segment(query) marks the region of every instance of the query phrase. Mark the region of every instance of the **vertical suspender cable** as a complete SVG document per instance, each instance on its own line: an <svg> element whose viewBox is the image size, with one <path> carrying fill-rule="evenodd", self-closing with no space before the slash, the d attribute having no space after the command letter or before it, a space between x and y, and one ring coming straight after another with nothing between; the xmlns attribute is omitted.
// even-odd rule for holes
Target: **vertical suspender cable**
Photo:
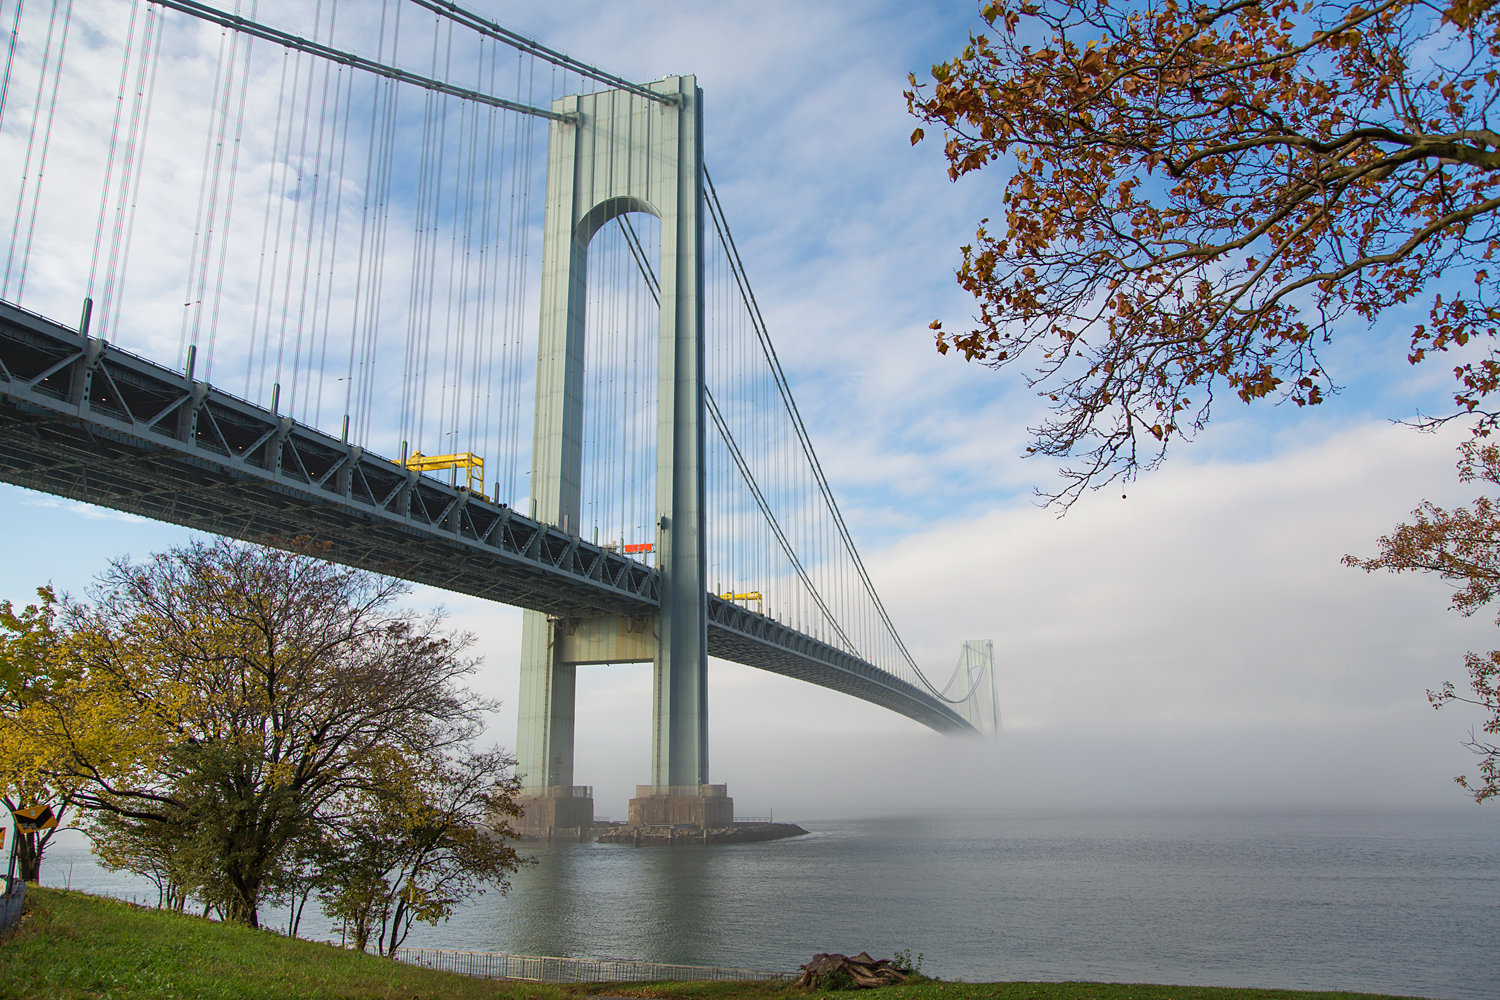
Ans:
<svg viewBox="0 0 1500 1000"><path fill-rule="evenodd" d="M320 422L327 371L328 351L332 327L331 311L335 293L335 273L339 259L338 254L340 227L342 219L342 201L346 184L347 156L349 132L353 114L354 75L350 73L346 81L341 68L339 81L343 86L344 102L337 168L331 174L336 194L332 210L333 226L328 277L328 290L324 300L324 313L321 321L322 345L318 366L320 375L315 406L315 422ZM344 409L345 416L349 413L347 404ZM353 347L353 339L351 335L351 351Z"/></svg>
<svg viewBox="0 0 1500 1000"><path fill-rule="evenodd" d="M9 289L22 220L25 215L25 205L30 177L32 158L46 90L47 73L52 60L52 47L56 26L59 4L54 2L43 49L35 102L33 107L22 176L18 194L11 240L4 277L0 284L0 298L9 298ZM50 133L50 114L45 131ZM67 8L71 11L71 0ZM54 101L56 91L54 86Z"/></svg>
<svg viewBox="0 0 1500 1000"><path fill-rule="evenodd" d="M331 191L334 183L333 150L340 129L339 86L342 82L342 67L336 84L333 65L324 62L322 92L318 105L318 128L313 157L313 176L307 234L308 252L304 254L303 277L297 324L296 357L301 370L300 377L301 387L291 402L298 407L302 419L316 424L319 416L314 409L314 379L317 386L316 395L320 399L324 374L320 365L313 364L320 342L326 354L326 327L320 335L319 302L323 292L323 272L328 250ZM329 8L328 37L332 41L337 15L337 0L331 0ZM311 251L314 234L316 228L317 255L315 262ZM313 81L310 74L308 113L312 113L311 93ZM306 331L306 354L301 350ZM294 368L293 385L299 380ZM312 287L309 295L309 275Z"/></svg>
<svg viewBox="0 0 1500 1000"><path fill-rule="evenodd" d="M17 0L12 27L7 45L7 52L3 75L0 75L0 131L3 131L4 114L7 106L13 61L19 34L19 27L24 6L24 0Z"/></svg>
<svg viewBox="0 0 1500 1000"><path fill-rule="evenodd" d="M232 235L233 209L237 183L239 163L242 149L246 107L254 50L254 37L247 37L244 42L243 67L239 88L239 97L235 119L235 130L231 152L223 221L223 237L220 241L216 276L213 288L213 304L209 322L208 343L204 380L211 381L219 319L221 312L228 255ZM252 4L252 17L258 4Z"/></svg>
<svg viewBox="0 0 1500 1000"><path fill-rule="evenodd" d="M107 328L117 329L123 312L123 304L141 183L144 175L143 164L159 66L162 41L165 27L164 12L157 15L156 35L150 56L150 70L145 92L138 143L134 142L127 156L127 177L133 176L115 287L113 308L105 310L102 321L109 326L101 329L101 338Z"/></svg>
<svg viewBox="0 0 1500 1000"><path fill-rule="evenodd" d="M210 204L210 182L212 178L213 196L217 195L218 174L222 159L224 129L227 124L234 56L237 50L238 34L221 27L212 91L208 107L209 117L205 131L192 245L189 253L177 361L179 368L184 362L189 342L196 344L198 326L203 310L202 296L208 257L212 248L212 223L213 207L204 208ZM226 66L226 48L230 51ZM221 93L224 106L221 114Z"/></svg>
<svg viewBox="0 0 1500 1000"><path fill-rule="evenodd" d="M260 325L264 289L267 284L265 272L267 261L267 250L271 236L270 226L277 174L280 167L281 125L285 107L287 71L292 59L292 51L283 49L277 104L277 111L272 133L273 140L267 173L267 185L257 268L256 286L251 319L250 348L247 356L245 396L249 398L258 398L264 391L266 366L269 350L269 319L264 329ZM260 371L255 396L251 395L251 381L257 356L260 361ZM268 317L271 310L270 301L266 301L265 310ZM259 349L255 346L258 334L261 341ZM274 271L270 282L274 283Z"/></svg>
<svg viewBox="0 0 1500 1000"><path fill-rule="evenodd" d="M319 174L316 149L311 159L307 153L313 115L313 98L319 62L310 62L300 118L300 136L296 158L296 187L284 196L295 196L287 245L287 258L283 281L281 312L281 332L277 358L277 383L288 386L287 410L290 415L303 400L299 383L302 360L301 356L312 252L312 234L318 203ZM284 372L287 333L292 324L293 283L299 249L301 252L301 287L290 355L290 372ZM321 26L322 0L316 0L313 28L315 38ZM321 146L324 117L320 107L318 141ZM302 232L304 214L307 220L305 242ZM325 77L329 70L328 62L322 61Z"/></svg>
<svg viewBox="0 0 1500 1000"><path fill-rule="evenodd" d="M139 0L133 0L123 53L109 148L105 160L105 167L90 271L86 294L93 298L105 224L108 213L109 196L117 147L135 34L135 28L140 6Z"/></svg>
<svg viewBox="0 0 1500 1000"><path fill-rule="evenodd" d="M306 150L312 82L316 72L316 63L309 68L307 98L299 105L304 55L299 50L294 65L291 93L292 109L288 116L287 161L284 165L281 194L277 207L276 239L272 260L271 296L276 296L278 267L281 262L283 228L286 202L292 201L290 232L286 233L285 266L280 269L280 313L274 384L286 383L286 345L289 322L293 274L299 245L299 227L302 214L302 190L306 159ZM300 143L293 135L300 123ZM295 358L291 380L295 381ZM317 9L320 13L322 0L318 0ZM293 154L294 141L298 150Z"/></svg>
<svg viewBox="0 0 1500 1000"><path fill-rule="evenodd" d="M52 87L52 94L49 104L37 174L33 192L33 200L26 241L17 288L16 299L18 303L23 299L24 287L34 235L52 129L55 118L57 98L65 57L73 4L72 0L67 0ZM8 284L9 275L8 270L6 278Z"/></svg>
<svg viewBox="0 0 1500 1000"><path fill-rule="evenodd" d="M126 130L122 166L111 223L109 248L103 275L103 287L94 310L95 322L101 331L107 330L115 312L114 307L120 280L120 265L133 183L138 180L138 144L147 83L151 76L155 52L159 53L159 41L163 26L163 13L153 8L148 10L136 72L130 115Z"/></svg>
<svg viewBox="0 0 1500 1000"><path fill-rule="evenodd" d="M376 77L371 81L370 118L357 267L355 279L345 410L353 413L354 437L362 442L368 440L373 381L373 365L376 354L375 331L378 325L383 248L382 201L389 127L395 100L395 83ZM384 58L388 3L382 3L376 56ZM392 59L398 42L392 36ZM396 22L398 30L400 9L398 5Z"/></svg>

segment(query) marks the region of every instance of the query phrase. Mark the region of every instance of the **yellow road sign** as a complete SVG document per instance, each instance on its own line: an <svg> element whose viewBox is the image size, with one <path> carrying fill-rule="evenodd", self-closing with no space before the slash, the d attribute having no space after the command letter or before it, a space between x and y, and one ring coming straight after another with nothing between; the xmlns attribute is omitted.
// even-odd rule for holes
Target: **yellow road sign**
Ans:
<svg viewBox="0 0 1500 1000"><path fill-rule="evenodd" d="M58 820L49 806L41 805L21 809L14 812L18 833L32 833L57 827Z"/></svg>

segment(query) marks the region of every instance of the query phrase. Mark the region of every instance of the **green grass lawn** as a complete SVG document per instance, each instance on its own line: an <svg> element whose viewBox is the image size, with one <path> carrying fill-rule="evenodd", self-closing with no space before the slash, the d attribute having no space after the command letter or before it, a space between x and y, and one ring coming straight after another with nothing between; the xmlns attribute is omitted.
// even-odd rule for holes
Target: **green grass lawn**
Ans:
<svg viewBox="0 0 1500 1000"><path fill-rule="evenodd" d="M514 992L515 984L502 984L417 968L324 944L289 939L267 932L139 907L122 902L58 889L28 888L28 911L18 932L0 947L0 998L181 998L188 1000L300 998L454 998L500 998L556 1000L556 991Z"/></svg>
<svg viewBox="0 0 1500 1000"><path fill-rule="evenodd" d="M55 1000L114 998L212 1000L403 998L407 1000L580 1000L588 994L688 1000L913 1000L1311 1000L1372 999L1374 995L1093 983L1013 983L969 984L932 981L872 991L831 994L765 983L578 984L559 987L487 981L413 967L331 946L284 938L271 933L133 906L123 902L52 888L30 889L27 912L19 929L0 946L0 998L45 998Z"/></svg>

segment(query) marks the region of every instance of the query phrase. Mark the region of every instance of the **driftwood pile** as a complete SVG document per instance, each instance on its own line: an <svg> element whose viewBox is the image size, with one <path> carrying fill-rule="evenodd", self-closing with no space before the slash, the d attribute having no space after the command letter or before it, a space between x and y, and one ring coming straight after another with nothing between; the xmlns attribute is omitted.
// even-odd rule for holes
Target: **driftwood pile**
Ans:
<svg viewBox="0 0 1500 1000"><path fill-rule="evenodd" d="M806 964L799 967L804 971L795 985L819 989L858 988L872 988L905 983L908 977L891 966L892 960L875 960L865 951L859 955L851 957L840 954L818 953ZM842 982L847 977L848 983Z"/></svg>

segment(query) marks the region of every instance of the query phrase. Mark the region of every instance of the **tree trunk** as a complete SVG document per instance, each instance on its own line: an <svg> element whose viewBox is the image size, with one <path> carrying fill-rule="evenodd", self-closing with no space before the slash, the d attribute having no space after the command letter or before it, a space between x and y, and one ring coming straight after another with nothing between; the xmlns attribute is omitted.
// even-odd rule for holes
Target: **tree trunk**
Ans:
<svg viewBox="0 0 1500 1000"><path fill-rule="evenodd" d="M16 843L16 854L20 878L25 882L39 884L40 865L45 844L39 842L39 835L35 833L27 833L18 837Z"/></svg>
<svg viewBox="0 0 1500 1000"><path fill-rule="evenodd" d="M252 928L259 928L258 917L258 901L261 879L257 873L254 877L245 876L242 868L240 872L230 870L228 881L231 894L224 909L225 920L244 924Z"/></svg>
<svg viewBox="0 0 1500 1000"><path fill-rule="evenodd" d="M400 940L404 940L405 934L398 935L400 927L408 908L405 900L398 898L396 909L391 921L389 943L384 953L388 956L392 956Z"/></svg>
<svg viewBox="0 0 1500 1000"><path fill-rule="evenodd" d="M310 884L301 894L300 903L294 906L292 914L293 919L290 936L296 938L300 929L300 921L312 888Z"/></svg>
<svg viewBox="0 0 1500 1000"><path fill-rule="evenodd" d="M258 908L254 901L239 898L231 900L230 904L225 913L226 919L232 922L241 923L249 927L259 929Z"/></svg>
<svg viewBox="0 0 1500 1000"><path fill-rule="evenodd" d="M370 933L370 925L369 914L367 913L356 918L353 930L354 945L362 952L366 952Z"/></svg>

